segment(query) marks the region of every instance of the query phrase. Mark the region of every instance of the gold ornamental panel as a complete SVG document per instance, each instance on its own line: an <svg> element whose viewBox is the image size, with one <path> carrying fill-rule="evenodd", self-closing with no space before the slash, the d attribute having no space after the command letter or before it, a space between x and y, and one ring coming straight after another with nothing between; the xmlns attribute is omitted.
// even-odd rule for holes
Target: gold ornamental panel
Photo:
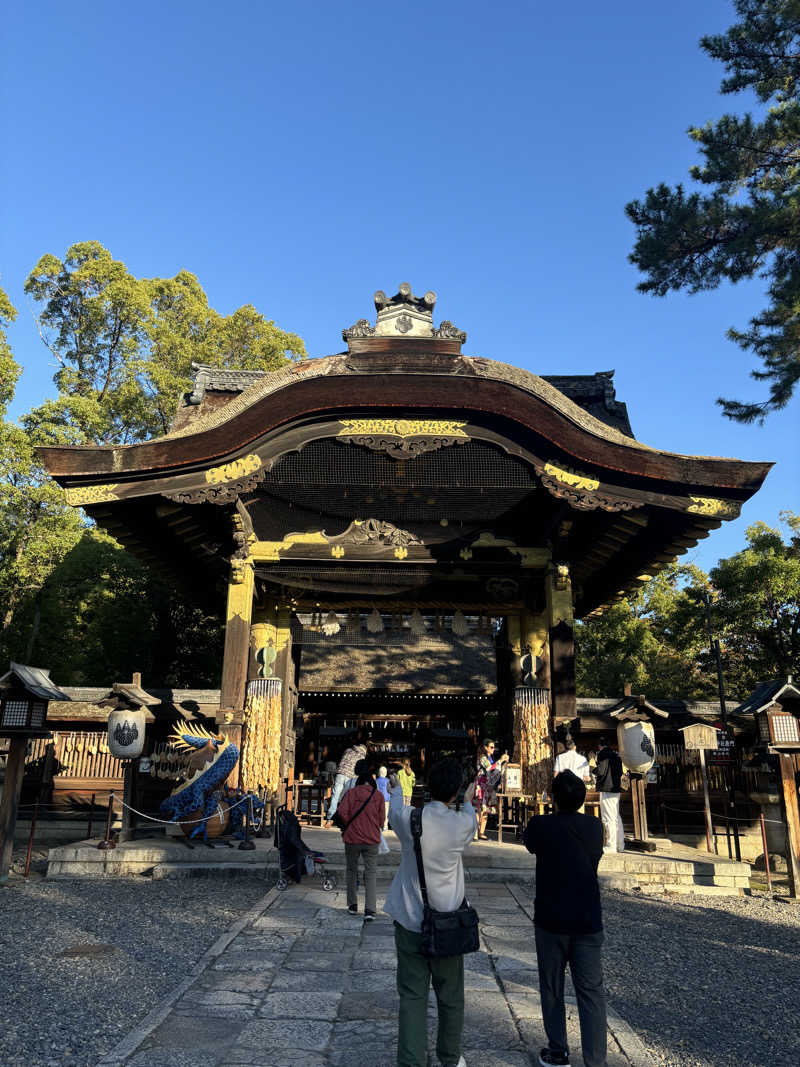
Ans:
<svg viewBox="0 0 800 1067"><path fill-rule="evenodd" d="M385 435L403 438L416 436L453 437L468 439L469 436L464 429L467 423L450 420L414 420L392 419L350 419L341 421L342 428L337 436Z"/></svg>
<svg viewBox="0 0 800 1067"><path fill-rule="evenodd" d="M210 468L204 472L205 481L209 484L214 485L243 478L262 468L261 458L255 454L250 454L224 465Z"/></svg>
<svg viewBox="0 0 800 1067"><path fill-rule="evenodd" d="M599 489L600 481L587 475L569 468L560 468L551 463L546 463L544 467L544 472L559 482L570 486L577 489L593 491Z"/></svg>
<svg viewBox="0 0 800 1067"><path fill-rule="evenodd" d="M738 518L741 508L740 503L723 500L718 498L702 497L695 497L690 497L691 503L687 510L692 513L724 519Z"/></svg>
<svg viewBox="0 0 800 1067"><path fill-rule="evenodd" d="M116 492L118 484L107 484L65 489L66 502L72 506L80 506L94 504L118 499Z"/></svg>

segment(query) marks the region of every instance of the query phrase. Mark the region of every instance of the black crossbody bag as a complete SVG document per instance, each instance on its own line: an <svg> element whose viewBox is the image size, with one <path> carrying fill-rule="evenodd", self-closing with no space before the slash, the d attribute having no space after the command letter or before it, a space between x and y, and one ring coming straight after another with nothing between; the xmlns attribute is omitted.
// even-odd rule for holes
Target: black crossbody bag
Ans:
<svg viewBox="0 0 800 1067"><path fill-rule="evenodd" d="M471 953L479 950L479 919L476 910L470 906L465 896L459 907L453 911L437 911L429 905L420 841L422 832L422 813L420 809L412 809L410 821L423 904L422 939L421 951L423 956L430 958L449 957Z"/></svg>
<svg viewBox="0 0 800 1067"><path fill-rule="evenodd" d="M339 813L338 808L330 820L343 834L349 826L349 825L355 821L365 809L372 799L373 795L377 791L377 787L373 785L372 791L364 802L350 819L346 821Z"/></svg>

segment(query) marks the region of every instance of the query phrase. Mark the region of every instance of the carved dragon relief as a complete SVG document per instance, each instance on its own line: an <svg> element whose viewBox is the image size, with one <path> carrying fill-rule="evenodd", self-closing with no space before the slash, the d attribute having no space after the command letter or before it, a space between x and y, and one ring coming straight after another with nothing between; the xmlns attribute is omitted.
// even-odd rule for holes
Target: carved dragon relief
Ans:
<svg viewBox="0 0 800 1067"><path fill-rule="evenodd" d="M322 531L288 533L280 542L257 541L249 544L248 551L258 562L278 562L284 554L299 545L316 545L329 547L332 559L342 559L347 553L348 546L383 546L393 549L394 558L401 559L408 557L408 547L424 547L424 542L414 534L381 520L372 518L364 520L354 520L342 534L331 536Z"/></svg>
<svg viewBox="0 0 800 1067"><path fill-rule="evenodd" d="M466 423L450 420L354 419L342 420L342 427L336 438L344 443L355 444L376 451L382 451L392 458L401 460L413 458L426 452L469 442L469 435L465 430Z"/></svg>

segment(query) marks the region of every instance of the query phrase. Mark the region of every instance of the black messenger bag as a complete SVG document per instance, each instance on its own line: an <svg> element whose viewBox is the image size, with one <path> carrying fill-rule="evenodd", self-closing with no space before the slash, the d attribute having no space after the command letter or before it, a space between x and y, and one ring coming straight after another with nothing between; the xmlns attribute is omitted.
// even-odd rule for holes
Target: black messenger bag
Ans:
<svg viewBox="0 0 800 1067"><path fill-rule="evenodd" d="M478 951L479 947L478 915L475 909L469 905L465 897L459 907L453 911L437 911L429 905L420 841L422 832L422 813L420 809L413 809L411 815L410 823L413 839L423 905L422 936L422 955L429 958L450 957Z"/></svg>

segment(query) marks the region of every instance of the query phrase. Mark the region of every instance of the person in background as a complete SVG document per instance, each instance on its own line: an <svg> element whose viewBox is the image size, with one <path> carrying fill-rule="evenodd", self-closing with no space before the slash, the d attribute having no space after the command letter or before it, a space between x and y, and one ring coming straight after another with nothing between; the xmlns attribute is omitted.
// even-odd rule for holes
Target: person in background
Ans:
<svg viewBox="0 0 800 1067"><path fill-rule="evenodd" d="M600 750L597 756L596 779L596 788L600 794L600 809L605 838L605 852L621 852L625 851L624 829L619 810L620 802L621 783L623 771L622 761L618 753L608 744L605 738L600 738Z"/></svg>
<svg viewBox="0 0 800 1067"><path fill-rule="evenodd" d="M345 750L338 764L331 795L327 816L326 828L330 828L332 824L331 820L337 809L342 795L348 782L356 773L355 768L358 761L367 758L367 746L364 742L363 736L359 734L357 743Z"/></svg>
<svg viewBox="0 0 800 1067"><path fill-rule="evenodd" d="M378 771L378 776L376 780L376 784L384 799L385 803L385 817L383 827L385 830L388 826L388 819L390 798L389 785L389 780L387 776L387 767L381 766Z"/></svg>
<svg viewBox="0 0 800 1067"><path fill-rule="evenodd" d="M557 756L554 765L554 777L565 770L569 770L585 783L590 782L590 769L588 759L577 752L576 744L571 735L567 734L564 741L565 751Z"/></svg>
<svg viewBox="0 0 800 1067"><path fill-rule="evenodd" d="M570 1059L567 1038L564 986L565 970L568 963L577 1000L584 1067L607 1067L607 1034L606 997L603 982L601 950L604 938L597 870L603 851L603 828L598 818L577 812L585 800L585 784L569 770L564 770L554 780L553 791L556 813L552 816L533 816L522 835L525 847L536 856L536 892L534 910L535 934L543 1023L549 1045L538 1054L541 1067L569 1067Z"/></svg>
<svg viewBox="0 0 800 1067"><path fill-rule="evenodd" d="M365 758L355 765L356 782L342 796L338 806L339 815L348 824L342 834L345 847L347 906L349 914L356 916L358 912L357 879L359 857L363 858L365 890L365 921L370 922L374 920L376 912L376 869L378 849L385 816L385 805L383 796L376 786L369 763Z"/></svg>
<svg viewBox="0 0 800 1067"><path fill-rule="evenodd" d="M404 806L410 806L416 780L415 775L411 767L410 759L405 758L397 775L398 781L402 791L402 801Z"/></svg>
<svg viewBox="0 0 800 1067"><path fill-rule="evenodd" d="M421 954L423 906L411 829L412 810L407 804L397 777L392 776L389 824L401 842L402 850L400 865L388 893L384 909L393 919L397 960L397 987L400 998L397 1064L401 1067L427 1067L427 1010L429 989L432 980L437 1003L438 1016L437 1057L442 1067L467 1067L461 1050L464 1015L464 956L428 958ZM434 910L451 911L459 907L465 896L465 887L462 854L474 836L476 817L471 801L474 782L467 787L462 805L455 806L463 778L462 768L456 760L446 759L433 764L427 776L431 800L422 810L422 832L420 843L429 903Z"/></svg>
<svg viewBox="0 0 800 1067"><path fill-rule="evenodd" d="M502 770L509 757L505 752L498 760L494 760L495 745L494 741L488 738L483 741L482 748L477 761L477 773L473 804L480 809L477 837L476 839L487 840L485 829L489 814L496 809L496 792L502 776Z"/></svg>

